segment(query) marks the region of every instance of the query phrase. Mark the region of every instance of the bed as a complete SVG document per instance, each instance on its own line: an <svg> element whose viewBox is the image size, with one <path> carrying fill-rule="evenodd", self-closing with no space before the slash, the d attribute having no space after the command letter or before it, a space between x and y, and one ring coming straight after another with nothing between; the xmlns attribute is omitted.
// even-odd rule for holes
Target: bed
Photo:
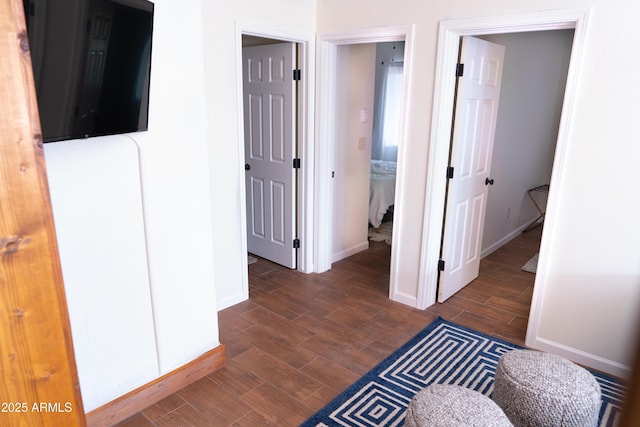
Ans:
<svg viewBox="0 0 640 427"><path fill-rule="evenodd" d="M370 188L369 207L369 222L375 228L380 227L383 217L390 207L394 205L396 172L396 162L376 160L371 160Z"/></svg>

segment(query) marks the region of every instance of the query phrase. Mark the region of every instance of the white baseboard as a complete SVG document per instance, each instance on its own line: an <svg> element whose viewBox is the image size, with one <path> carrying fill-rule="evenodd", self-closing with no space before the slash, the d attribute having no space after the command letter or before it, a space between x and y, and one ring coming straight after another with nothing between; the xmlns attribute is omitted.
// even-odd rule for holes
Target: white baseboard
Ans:
<svg viewBox="0 0 640 427"><path fill-rule="evenodd" d="M544 338L537 337L531 343L527 341L527 346L534 349L543 351L564 357L576 363L605 373L623 379L628 379L631 374L631 367L617 362L576 349L567 346Z"/></svg>
<svg viewBox="0 0 640 427"><path fill-rule="evenodd" d="M360 243L337 253L332 254L332 263L343 259L365 250L369 248L369 241L367 240L366 242Z"/></svg>
<svg viewBox="0 0 640 427"><path fill-rule="evenodd" d="M411 307L418 308L418 301L416 297L417 296L396 292L395 293L388 295L391 300Z"/></svg>
<svg viewBox="0 0 640 427"><path fill-rule="evenodd" d="M224 309L232 306L239 303L247 300L249 295L242 292L217 301L217 311L220 311Z"/></svg>
<svg viewBox="0 0 640 427"><path fill-rule="evenodd" d="M488 247L483 249L481 252L481 259L489 255L515 238L521 234L531 224L528 222L518 228L505 236L504 237Z"/></svg>

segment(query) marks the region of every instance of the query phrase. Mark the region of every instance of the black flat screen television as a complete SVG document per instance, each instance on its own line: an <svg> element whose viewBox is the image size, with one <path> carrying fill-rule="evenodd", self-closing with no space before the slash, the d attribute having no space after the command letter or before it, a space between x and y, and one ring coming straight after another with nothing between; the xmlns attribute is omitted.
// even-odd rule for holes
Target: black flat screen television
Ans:
<svg viewBox="0 0 640 427"><path fill-rule="evenodd" d="M23 0L43 138L43 142L49 142L147 130L154 4L146 0Z"/></svg>

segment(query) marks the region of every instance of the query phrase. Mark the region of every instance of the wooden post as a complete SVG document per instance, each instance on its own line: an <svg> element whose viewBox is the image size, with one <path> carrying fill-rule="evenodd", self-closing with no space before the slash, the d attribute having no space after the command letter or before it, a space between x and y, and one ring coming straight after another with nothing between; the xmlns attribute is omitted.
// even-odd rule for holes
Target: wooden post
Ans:
<svg viewBox="0 0 640 427"><path fill-rule="evenodd" d="M49 194L39 121L22 0L0 0L0 7L0 426L85 426L85 417L79 388Z"/></svg>
<svg viewBox="0 0 640 427"><path fill-rule="evenodd" d="M636 352L631 374L627 384L628 389L626 395L619 427L635 427L640 426L640 340L636 344Z"/></svg>

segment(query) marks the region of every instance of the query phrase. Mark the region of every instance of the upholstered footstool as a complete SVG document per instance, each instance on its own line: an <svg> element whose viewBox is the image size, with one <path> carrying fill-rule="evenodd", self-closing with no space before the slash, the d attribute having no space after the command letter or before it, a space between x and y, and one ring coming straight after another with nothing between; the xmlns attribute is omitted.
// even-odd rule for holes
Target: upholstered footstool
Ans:
<svg viewBox="0 0 640 427"><path fill-rule="evenodd" d="M594 376L585 369L560 356L542 352L527 350L513 350L501 356L497 366L494 385L493 399L501 408L515 426L576 426L584 427L597 425L601 400L601 389Z"/></svg>
<svg viewBox="0 0 640 427"><path fill-rule="evenodd" d="M408 407L404 426L409 427L458 427L463 426L491 427L513 426L501 409L489 398L480 393L461 386L449 385L430 385L416 394L411 401Z"/></svg>

